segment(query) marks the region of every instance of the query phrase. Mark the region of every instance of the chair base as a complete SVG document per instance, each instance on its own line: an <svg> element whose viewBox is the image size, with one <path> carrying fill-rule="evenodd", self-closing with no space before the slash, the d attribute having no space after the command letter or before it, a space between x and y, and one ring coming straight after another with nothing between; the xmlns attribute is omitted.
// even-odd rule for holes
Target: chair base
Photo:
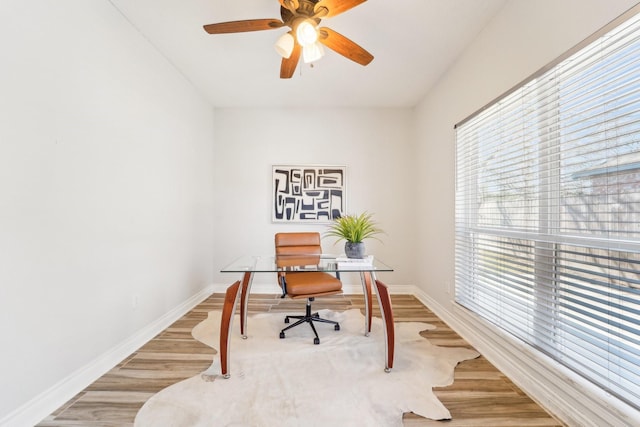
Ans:
<svg viewBox="0 0 640 427"><path fill-rule="evenodd" d="M280 339L285 339L285 331L295 327L304 323L309 323L313 331L315 336L314 340L314 344L316 345L320 344L320 340L318 334L314 325L314 322L334 324L334 330L338 331L340 330L340 326L338 322L326 319L320 318L318 312L311 314L311 303L314 299L313 297L307 299L306 311L305 315L287 315L285 318L285 323L289 323L290 319L297 319L297 322L284 328L280 333Z"/></svg>

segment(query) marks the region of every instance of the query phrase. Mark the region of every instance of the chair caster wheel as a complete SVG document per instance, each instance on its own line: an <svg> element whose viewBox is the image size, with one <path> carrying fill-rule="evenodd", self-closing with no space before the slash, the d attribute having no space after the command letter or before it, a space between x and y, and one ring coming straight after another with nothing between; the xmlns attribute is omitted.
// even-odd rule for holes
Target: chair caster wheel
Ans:
<svg viewBox="0 0 640 427"><path fill-rule="evenodd" d="M319 318L319 316L320 318L319 313L314 313L312 316L315 318Z"/></svg>
<svg viewBox="0 0 640 427"><path fill-rule="evenodd" d="M279 337L280 339L284 339L285 338L285 334L284 332L280 332Z"/></svg>
<svg viewBox="0 0 640 427"><path fill-rule="evenodd" d="M289 317L285 317L284 323L288 323L286 324L290 323L290 321Z"/></svg>
<svg viewBox="0 0 640 427"><path fill-rule="evenodd" d="M336 324L334 327L335 332L336 331L339 331L340 329L340 325Z"/></svg>
<svg viewBox="0 0 640 427"><path fill-rule="evenodd" d="M314 345L319 345L320 343L320 342L319 338L314 338Z"/></svg>

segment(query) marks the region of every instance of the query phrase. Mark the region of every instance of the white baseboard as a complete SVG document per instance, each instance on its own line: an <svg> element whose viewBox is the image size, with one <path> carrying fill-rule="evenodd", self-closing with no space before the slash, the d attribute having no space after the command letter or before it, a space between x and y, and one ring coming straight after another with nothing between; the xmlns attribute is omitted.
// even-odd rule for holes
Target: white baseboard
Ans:
<svg viewBox="0 0 640 427"><path fill-rule="evenodd" d="M25 427L32 426L40 422L72 398L80 391L84 389L173 323L210 295L213 291L213 287L209 286L187 300L129 338L73 373L69 376L15 410L0 420L0 427Z"/></svg>
<svg viewBox="0 0 640 427"><path fill-rule="evenodd" d="M639 412L584 379L521 341L502 331L487 321L462 307L452 303L453 309L449 311L419 289L415 288L414 295L517 385L538 403L563 422L571 426L598 427L602 426L621 427L639 426L640 416Z"/></svg>
<svg viewBox="0 0 640 427"><path fill-rule="evenodd" d="M571 426L635 426L640 418L639 413L528 346L510 336L503 334L492 325L464 309L456 306L451 310L447 310L417 287L412 285L389 285L389 291L393 294L407 294L414 295L530 396L562 421ZM131 337L14 411L0 421L1 427L27 427L38 423L86 387L111 369L214 292L224 292L229 284L216 284L208 287L192 297ZM276 284L252 284L252 293L277 293L281 292ZM344 283L343 288L345 294L362 294L362 286L358 283Z"/></svg>

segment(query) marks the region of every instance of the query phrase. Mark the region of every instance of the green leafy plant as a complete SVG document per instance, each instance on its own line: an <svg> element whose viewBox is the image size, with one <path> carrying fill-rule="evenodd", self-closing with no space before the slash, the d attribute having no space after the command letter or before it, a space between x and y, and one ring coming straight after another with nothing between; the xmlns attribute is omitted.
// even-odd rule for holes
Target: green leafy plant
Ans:
<svg viewBox="0 0 640 427"><path fill-rule="evenodd" d="M376 235L384 233L373 220L371 214L365 212L359 215L347 215L334 219L325 235L330 236L337 237L338 241L343 240L353 243L359 243L368 238L372 238L379 240Z"/></svg>

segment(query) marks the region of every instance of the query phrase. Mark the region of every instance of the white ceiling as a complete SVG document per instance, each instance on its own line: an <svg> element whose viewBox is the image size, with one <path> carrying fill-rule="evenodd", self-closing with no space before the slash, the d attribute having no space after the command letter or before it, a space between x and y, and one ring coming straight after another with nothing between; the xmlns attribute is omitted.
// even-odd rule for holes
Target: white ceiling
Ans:
<svg viewBox="0 0 640 427"><path fill-rule="evenodd" d="M279 79L280 57L272 46L285 29L233 34L211 35L202 30L204 24L235 20L266 18L280 19L280 6L278 0L110 0L145 37L216 107L411 107L416 105L507 0L370 0L336 17L323 20L322 24L346 36L373 54L375 58L366 68L326 48L326 56L311 67L301 61L292 79Z"/></svg>

